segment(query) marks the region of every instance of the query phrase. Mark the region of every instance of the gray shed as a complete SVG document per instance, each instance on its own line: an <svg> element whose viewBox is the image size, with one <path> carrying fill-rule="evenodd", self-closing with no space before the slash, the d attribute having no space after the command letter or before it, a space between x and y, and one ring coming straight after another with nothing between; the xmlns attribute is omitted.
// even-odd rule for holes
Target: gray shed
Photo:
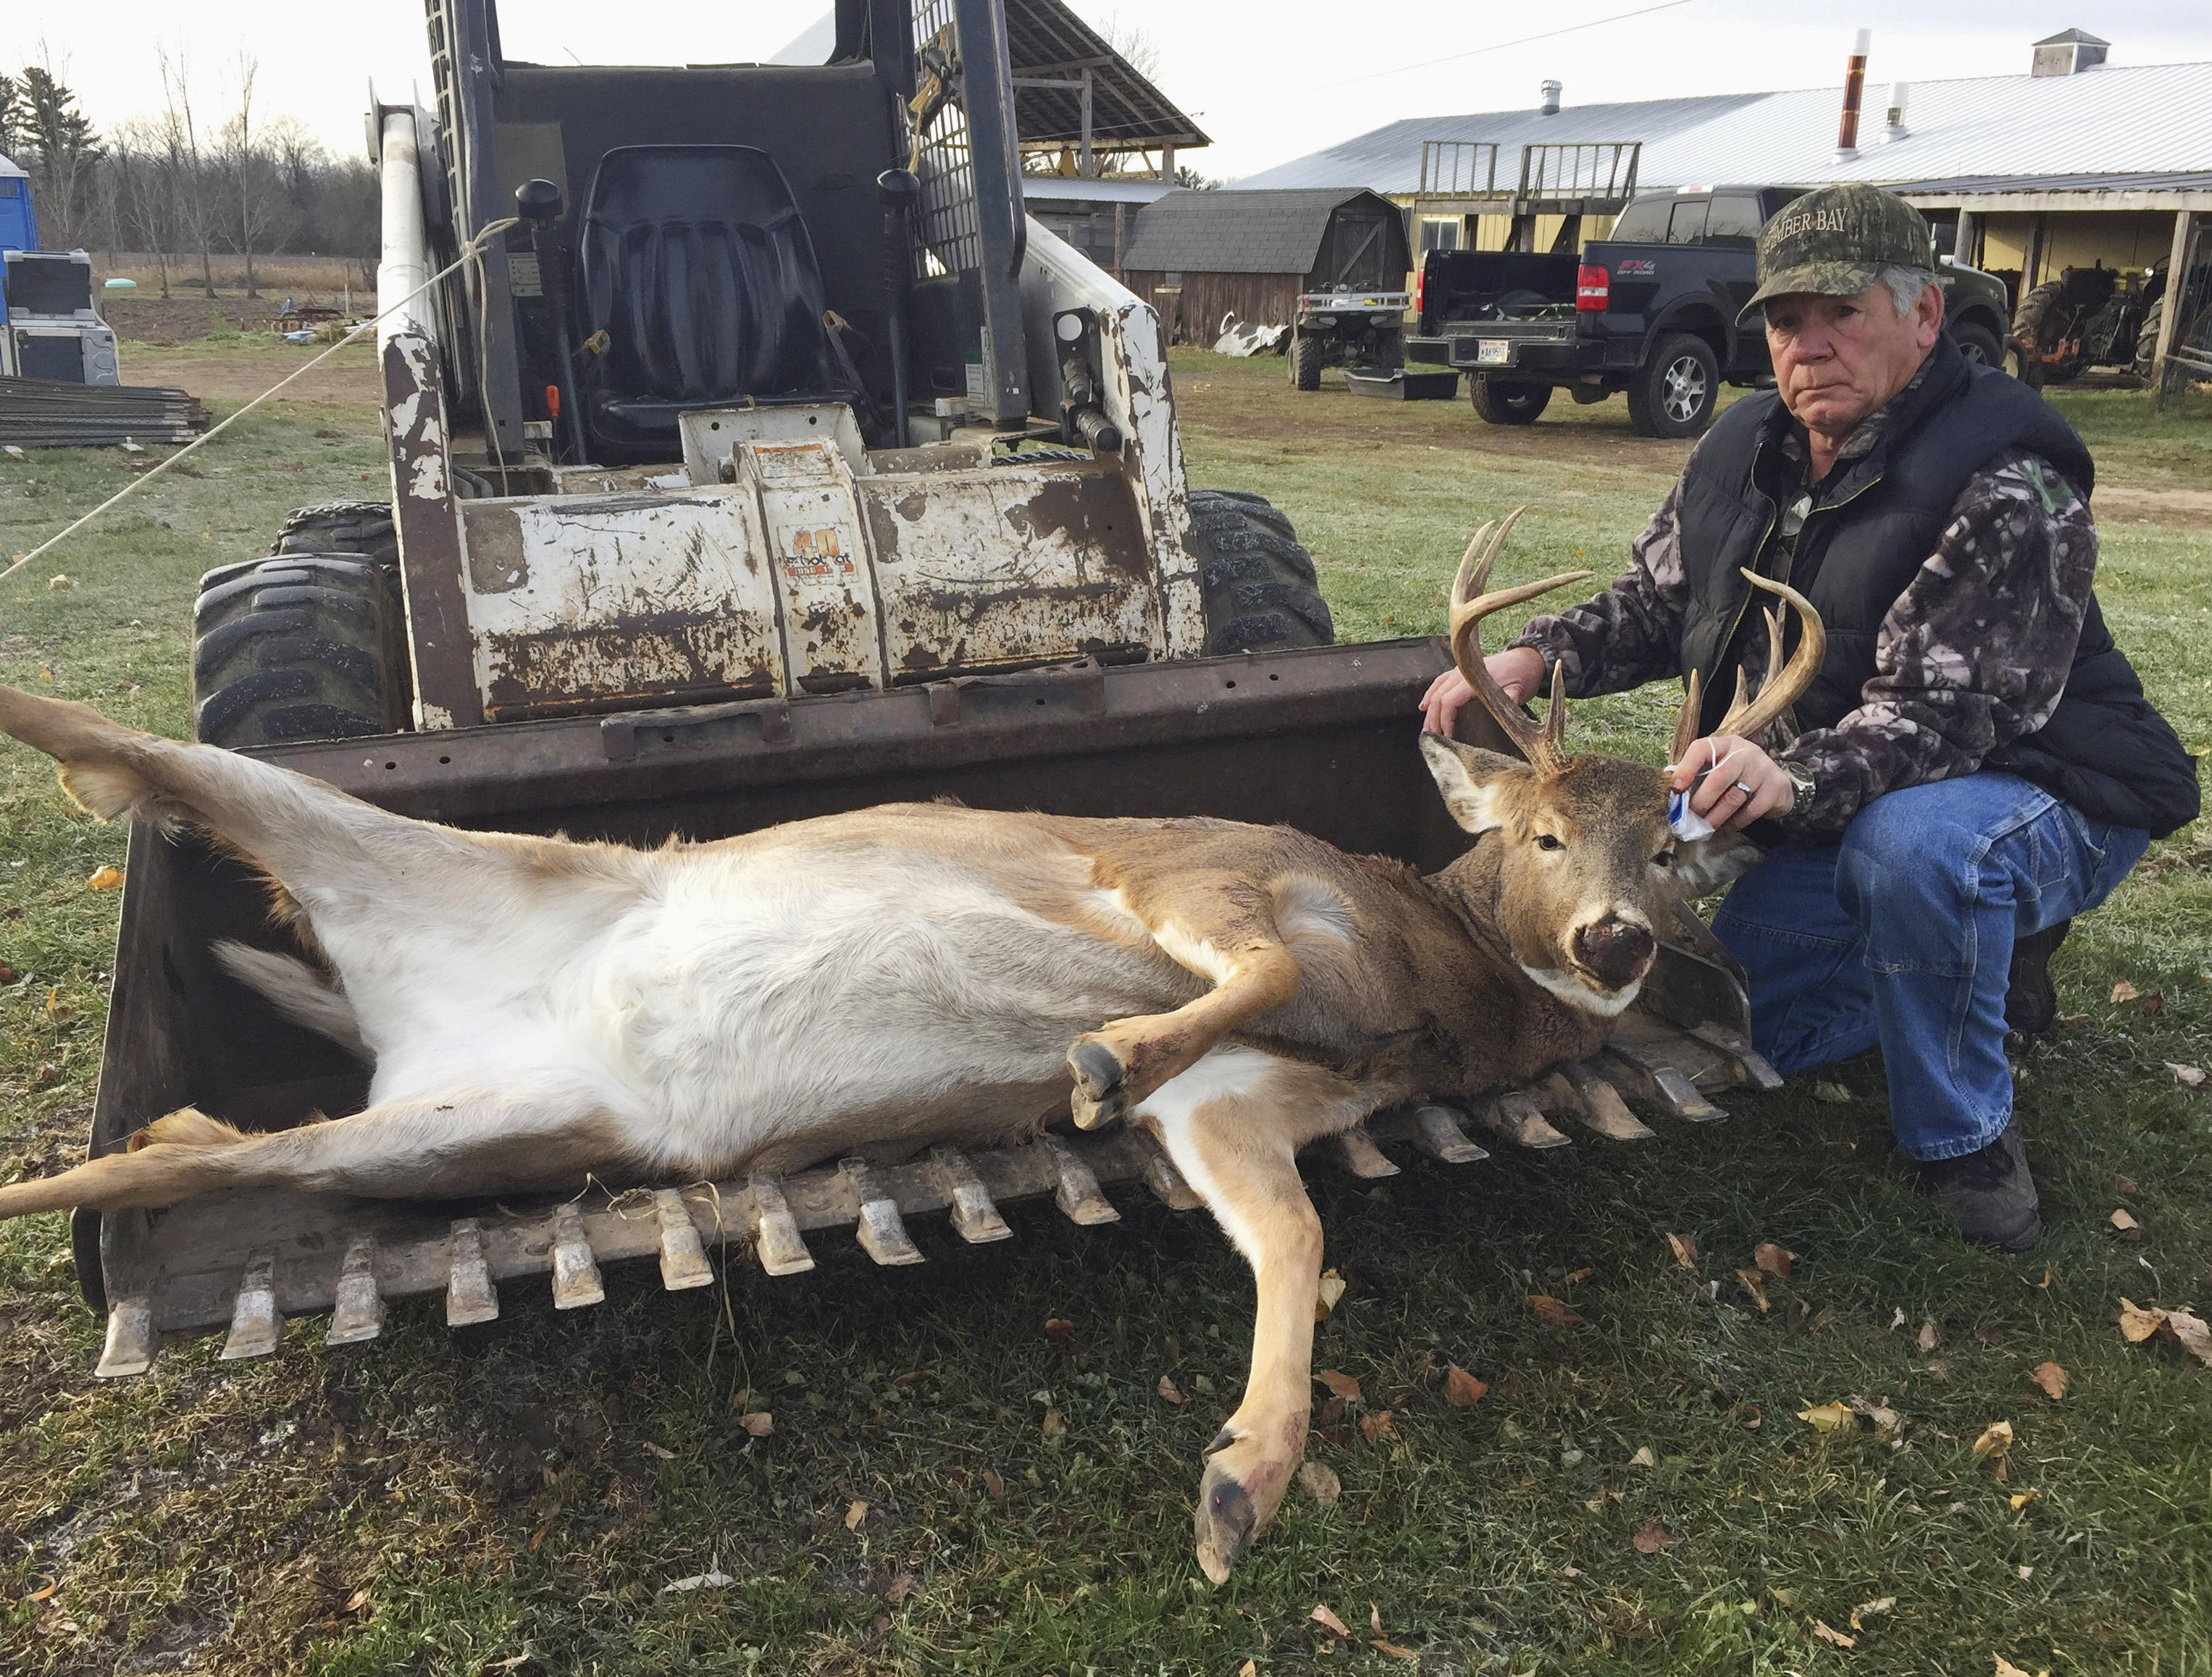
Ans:
<svg viewBox="0 0 2212 1677"><path fill-rule="evenodd" d="M1402 289L1412 265L1403 212L1377 192L1334 188L1263 191L1172 191L1139 212L1124 258L1124 283L1158 307L1176 336L1210 342L1227 315L1256 324L1288 324L1300 293L1346 287L1361 290Z"/></svg>

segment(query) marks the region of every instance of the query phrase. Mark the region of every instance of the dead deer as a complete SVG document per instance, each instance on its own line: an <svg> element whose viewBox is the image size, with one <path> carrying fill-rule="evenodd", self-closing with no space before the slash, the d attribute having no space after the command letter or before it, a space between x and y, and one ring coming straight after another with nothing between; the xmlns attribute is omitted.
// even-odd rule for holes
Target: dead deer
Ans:
<svg viewBox="0 0 2212 1677"><path fill-rule="evenodd" d="M1426 736L1425 760L1471 848L1437 875L1341 852L1297 832L1207 820L1083 820L936 805L889 806L658 851L452 829L392 814L267 762L129 730L86 707L0 687L0 730L58 760L66 789L94 815L201 827L262 869L313 960L225 947L228 968L293 1018L353 1047L374 1066L366 1111L274 1133L247 1133L189 1108L155 1119L122 1152L0 1190L0 1214L166 1205L214 1189L259 1184L415 1199L580 1186L587 1174L667 1183L797 1168L854 1153L887 1162L939 1141L986 1144L1032 1138L1056 1111L1087 1128L1119 1117L1149 1129L1255 1271L1258 1312L1244 1396L1208 1450L1194 1529L1200 1565L1219 1583L1282 1499L1305 1439L1322 1232L1295 1162L1306 1144L1414 1097L1468 1098L1593 1054L1652 966L1656 923L1728 841L1684 845L1668 832L1664 778L1654 766L1565 751L1565 703L1557 683L1540 725L1505 699L1485 670L1477 631L1484 617L1589 573L1482 592L1511 520L1472 542L1451 593L1454 659L1527 760ZM1802 597L1786 596L1807 625L1796 657L1727 727L1753 733L1786 708L1820 663L1819 625Z"/></svg>

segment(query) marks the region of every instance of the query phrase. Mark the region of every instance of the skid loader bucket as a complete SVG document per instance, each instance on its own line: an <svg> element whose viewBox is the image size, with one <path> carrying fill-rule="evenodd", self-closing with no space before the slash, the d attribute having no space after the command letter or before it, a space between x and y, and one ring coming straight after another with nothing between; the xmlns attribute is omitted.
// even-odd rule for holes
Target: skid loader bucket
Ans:
<svg viewBox="0 0 2212 1677"><path fill-rule="evenodd" d="M704 840L886 801L953 796L977 808L1036 808L1072 815L1204 815L1296 825L1353 852L1388 853L1432 869L1463 848L1418 752L1413 705L1447 659L1439 640L1410 639L1233 658L1105 668L1083 663L890 690L271 748L257 754L400 812L463 826L655 845L673 833ZM375 1338L392 1300L439 1293L453 1326L495 1317L502 1284L546 1275L556 1308L598 1303L604 1263L654 1257L670 1289L711 1284L710 1247L739 1243L773 1275L812 1268L808 1238L848 1231L876 1263L921 1262L905 1220L943 1213L969 1242L1008 1238L999 1204L1046 1195L1079 1224L1111 1223L1120 1215L1105 1190L1135 1184L1176 1210L1199 1203L1164 1154L1127 1128L973 1153L942 1147L895 1165L848 1159L781 1178L760 1176L681 1188L599 1184L576 1197L426 1204L256 1189L205 1195L167 1210L78 1214L75 1228L81 1286L108 1323L100 1375L144 1371L167 1333L227 1329L226 1358L273 1353L286 1316L328 1313L331 1343ZM187 1104L250 1129L273 1129L361 1109L368 1072L337 1046L289 1024L215 965L218 938L281 948L259 883L233 859L135 829L91 1152L106 1153L155 1117ZM1738 1084L1778 1081L1751 1049L1741 975L1702 925L1686 912L1662 937L1658 966L1601 1054L1468 1113L1435 1104L1389 1113L1316 1150L1362 1178L1395 1174L1393 1150L1462 1164L1487 1156L1476 1138L1539 1149L1568 1144L1577 1130L1621 1141L1653 1135L1639 1116L1697 1122L1722 1116L1711 1098Z"/></svg>

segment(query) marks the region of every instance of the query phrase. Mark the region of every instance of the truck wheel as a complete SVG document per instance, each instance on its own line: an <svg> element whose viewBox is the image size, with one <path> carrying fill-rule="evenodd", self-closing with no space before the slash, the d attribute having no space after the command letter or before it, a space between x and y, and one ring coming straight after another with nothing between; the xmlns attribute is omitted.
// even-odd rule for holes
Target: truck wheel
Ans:
<svg viewBox="0 0 2212 1677"><path fill-rule="evenodd" d="M1330 645L1334 639L1333 618L1316 587L1313 560L1296 538L1287 518L1261 499L1246 493L1194 490L1188 496L1189 519L1185 542L1200 566L1206 633L1204 651L1208 656Z"/></svg>
<svg viewBox="0 0 2212 1677"><path fill-rule="evenodd" d="M1486 422L1496 425L1527 426L1534 424L1547 405L1553 392L1552 385L1496 378L1491 374L1477 373L1469 375L1470 398L1476 413Z"/></svg>
<svg viewBox="0 0 2212 1677"><path fill-rule="evenodd" d="M1979 324L1966 323L1954 326L1952 335L1965 360L1971 364L2002 367L2003 353L1995 333Z"/></svg>
<svg viewBox="0 0 2212 1677"><path fill-rule="evenodd" d="M399 731L407 726L410 698L404 622L396 572L374 560L357 555L290 554L214 570L204 578L194 612L192 680L196 738L230 748L302 740L343 738Z"/></svg>
<svg viewBox="0 0 2212 1677"><path fill-rule="evenodd" d="M337 554L374 560L396 569L400 556L392 507L383 502L333 502L298 509L288 517L270 551L273 554Z"/></svg>
<svg viewBox="0 0 2212 1677"><path fill-rule="evenodd" d="M1653 356L1632 378L1627 390L1631 424L1641 434L1662 439L1680 439L1701 434L1711 424L1717 405L1718 367L1714 351L1702 338L1683 333L1662 339Z"/></svg>
<svg viewBox="0 0 2212 1677"><path fill-rule="evenodd" d="M1295 389L1308 392L1318 390L1323 363L1323 342L1318 336L1295 331L1290 354L1290 377Z"/></svg>
<svg viewBox="0 0 2212 1677"><path fill-rule="evenodd" d="M2166 298L2162 295L2147 306L2136 337L2131 363L2135 376L2147 384L2152 377L2158 339L2160 330Z"/></svg>

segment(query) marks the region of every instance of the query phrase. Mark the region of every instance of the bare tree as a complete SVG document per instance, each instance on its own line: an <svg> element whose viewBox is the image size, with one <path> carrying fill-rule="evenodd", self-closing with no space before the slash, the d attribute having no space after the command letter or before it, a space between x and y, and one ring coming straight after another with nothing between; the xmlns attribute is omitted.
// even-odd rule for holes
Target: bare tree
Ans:
<svg viewBox="0 0 2212 1677"><path fill-rule="evenodd" d="M164 119L139 118L116 129L109 167L117 239L151 254L156 265L162 299L171 297L170 272L174 230L179 224L174 212L175 181Z"/></svg>
<svg viewBox="0 0 2212 1677"><path fill-rule="evenodd" d="M241 48L236 61L239 107L221 130L216 155L231 213L235 218L231 224L233 245L244 258L246 293L249 298L259 296L254 264L255 249L268 241L281 200L274 172L253 124L253 94L258 74L258 58Z"/></svg>
<svg viewBox="0 0 2212 1677"><path fill-rule="evenodd" d="M199 148L191 100L188 57L180 47L173 55L166 46L157 49L165 98L163 138L175 183L175 207L185 239L199 253L204 295L211 300L216 297L211 262L215 219L208 169Z"/></svg>
<svg viewBox="0 0 2212 1677"><path fill-rule="evenodd" d="M1108 45L1131 69L1148 82L1156 80L1161 60L1161 50L1155 38L1142 26L1116 12L1109 13L1097 29Z"/></svg>

